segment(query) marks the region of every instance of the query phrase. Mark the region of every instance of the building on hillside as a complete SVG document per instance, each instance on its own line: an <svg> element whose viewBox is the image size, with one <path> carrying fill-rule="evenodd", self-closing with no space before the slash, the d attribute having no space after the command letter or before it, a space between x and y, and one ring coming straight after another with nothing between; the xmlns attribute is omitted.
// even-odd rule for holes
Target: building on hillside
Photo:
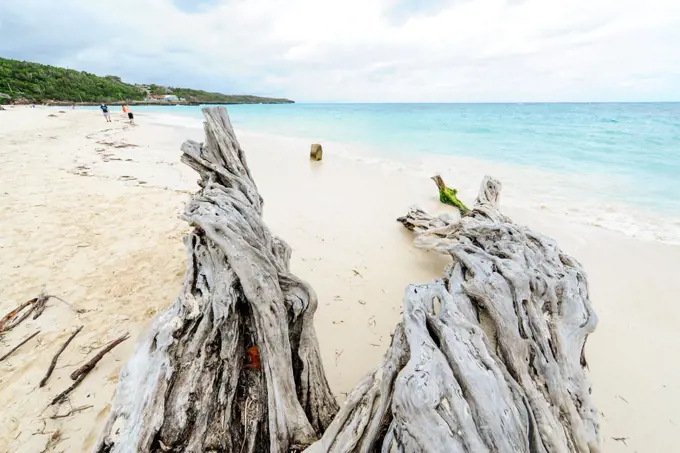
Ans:
<svg viewBox="0 0 680 453"><path fill-rule="evenodd" d="M174 102L182 100L184 100L175 95L155 95L149 94L146 99L148 101L161 101Z"/></svg>
<svg viewBox="0 0 680 453"><path fill-rule="evenodd" d="M150 93L150 89L148 85L140 84L135 84L135 87L145 94L148 98L148 96Z"/></svg>

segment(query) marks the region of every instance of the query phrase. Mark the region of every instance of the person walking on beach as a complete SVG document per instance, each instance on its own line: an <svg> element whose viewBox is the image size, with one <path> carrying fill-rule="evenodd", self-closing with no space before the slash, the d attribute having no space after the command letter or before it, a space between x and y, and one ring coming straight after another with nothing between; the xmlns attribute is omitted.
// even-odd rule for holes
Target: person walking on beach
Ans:
<svg viewBox="0 0 680 453"><path fill-rule="evenodd" d="M100 107L106 120L106 122L111 122L110 114L108 106L106 104L102 103Z"/></svg>
<svg viewBox="0 0 680 453"><path fill-rule="evenodd" d="M134 124L134 116L131 109L129 105L125 105L124 108L124 110L127 114L130 124Z"/></svg>

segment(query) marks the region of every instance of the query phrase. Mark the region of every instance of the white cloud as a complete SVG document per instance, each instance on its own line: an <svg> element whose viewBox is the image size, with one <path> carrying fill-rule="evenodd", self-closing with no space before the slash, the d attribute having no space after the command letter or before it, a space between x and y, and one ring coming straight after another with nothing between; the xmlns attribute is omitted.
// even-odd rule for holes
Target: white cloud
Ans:
<svg viewBox="0 0 680 453"><path fill-rule="evenodd" d="M676 0L228 0L117 0L113 2L94 2L90 0L3 0L0 4L0 55L72 67L102 74L115 74L132 81L196 87L234 93L250 93L287 96L301 101L503 101L680 100L680 3Z"/></svg>

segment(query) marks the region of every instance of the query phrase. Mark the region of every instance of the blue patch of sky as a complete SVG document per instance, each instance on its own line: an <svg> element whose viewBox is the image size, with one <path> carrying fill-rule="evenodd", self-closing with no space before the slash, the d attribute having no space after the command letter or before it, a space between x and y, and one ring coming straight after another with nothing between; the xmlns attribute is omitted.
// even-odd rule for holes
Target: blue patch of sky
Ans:
<svg viewBox="0 0 680 453"><path fill-rule="evenodd" d="M203 12L210 9L213 6L221 2L219 0L172 0L172 3L179 9L185 12L190 13L196 13Z"/></svg>
<svg viewBox="0 0 680 453"><path fill-rule="evenodd" d="M401 23L406 22L410 17L434 14L437 13L452 3L459 0L396 0L387 12L387 16L392 20Z"/></svg>

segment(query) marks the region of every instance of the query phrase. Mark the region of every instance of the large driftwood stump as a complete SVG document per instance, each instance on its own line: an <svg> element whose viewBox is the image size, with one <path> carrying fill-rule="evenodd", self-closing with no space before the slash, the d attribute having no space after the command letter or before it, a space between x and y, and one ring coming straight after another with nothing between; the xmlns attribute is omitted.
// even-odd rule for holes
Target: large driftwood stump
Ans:
<svg viewBox="0 0 680 453"><path fill-rule="evenodd" d="M578 262L561 251L553 240L513 223L498 210L499 182L486 177L472 213L455 222L446 216L433 217L416 208L398 220L415 233L417 246L449 255L454 259L441 280L429 284L408 286L404 298L404 319L395 332L383 364L357 386L320 441L305 453L338 452L561 452L599 452L598 417L590 396L591 389L585 374L584 348L587 335L595 329L597 321L589 301L586 277Z"/></svg>
<svg viewBox="0 0 680 453"><path fill-rule="evenodd" d="M95 452L288 452L292 445L309 445L323 433L338 409L325 377L312 322L318 299L312 289L289 271L290 247L272 234L262 221L262 201L224 108L204 109L206 142L202 144L189 141L182 145L182 160L200 174L200 189L187 204L184 217L195 229L185 238L188 254L188 263L182 290L174 304L154 319L148 331L139 341L131 358L122 371L115 400Z"/></svg>

